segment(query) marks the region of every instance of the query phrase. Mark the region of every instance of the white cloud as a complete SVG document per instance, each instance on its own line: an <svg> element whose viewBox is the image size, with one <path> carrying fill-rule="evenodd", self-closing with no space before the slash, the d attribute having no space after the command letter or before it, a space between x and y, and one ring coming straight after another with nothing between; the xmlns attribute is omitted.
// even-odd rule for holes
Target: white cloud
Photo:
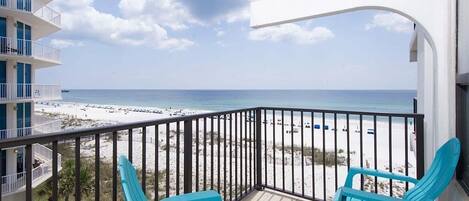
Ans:
<svg viewBox="0 0 469 201"><path fill-rule="evenodd" d="M59 39L52 39L50 42L51 46L55 47L56 48L60 48L60 49L72 47L79 47L84 46L84 43L80 41L71 40Z"/></svg>
<svg viewBox="0 0 469 201"><path fill-rule="evenodd" d="M118 17L111 14L98 11L93 6L93 0L57 0L52 3L62 14L62 27L65 35L98 40L99 41L114 44L118 44L138 46L145 46L163 49L184 49L195 44L187 39L170 37L165 29L161 26L152 18L148 16L123 17ZM139 9L139 4L137 3L132 9Z"/></svg>
<svg viewBox="0 0 469 201"><path fill-rule="evenodd" d="M297 44L313 44L333 38L334 36L333 32L327 28L323 27L316 27L312 28L302 27L296 24L284 24L278 26L268 27L250 31L249 35L249 39L254 40L261 41L265 40L277 42L278 41L286 41L293 42Z"/></svg>
<svg viewBox="0 0 469 201"><path fill-rule="evenodd" d="M368 24L366 24L365 29L368 30L376 28L385 28L386 30L401 33L408 33L412 32L413 28L413 23L405 17L395 13L380 13L375 15L374 14L372 22Z"/></svg>
<svg viewBox="0 0 469 201"><path fill-rule="evenodd" d="M217 30L219 31L216 31L216 36L219 37L226 35L225 34L225 32L221 30Z"/></svg>
<svg viewBox="0 0 469 201"><path fill-rule="evenodd" d="M249 5L239 9L238 9L228 13L223 17L226 22L231 23L237 22L240 21L246 21L250 19L250 9Z"/></svg>
<svg viewBox="0 0 469 201"><path fill-rule="evenodd" d="M171 28L173 30L180 30L187 29L189 25L196 24L203 24L194 18L186 7L180 2L176 0L120 0L118 7L124 16L128 17L137 18L148 18L154 21L158 22L163 26Z"/></svg>

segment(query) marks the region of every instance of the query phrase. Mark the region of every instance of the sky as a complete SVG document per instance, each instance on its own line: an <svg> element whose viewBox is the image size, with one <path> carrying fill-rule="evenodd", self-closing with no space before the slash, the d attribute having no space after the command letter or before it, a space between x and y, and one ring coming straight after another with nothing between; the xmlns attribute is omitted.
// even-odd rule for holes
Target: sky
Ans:
<svg viewBox="0 0 469 201"><path fill-rule="evenodd" d="M252 29L249 25L249 0L60 0L53 0L49 6L62 13L62 30L41 40L51 46L61 49L61 57L62 65L38 70L36 74L36 83L51 84L60 84L63 89L416 89L416 63L409 63L409 44L413 29L413 23L398 14L374 10L354 12L325 17L260 29Z"/></svg>

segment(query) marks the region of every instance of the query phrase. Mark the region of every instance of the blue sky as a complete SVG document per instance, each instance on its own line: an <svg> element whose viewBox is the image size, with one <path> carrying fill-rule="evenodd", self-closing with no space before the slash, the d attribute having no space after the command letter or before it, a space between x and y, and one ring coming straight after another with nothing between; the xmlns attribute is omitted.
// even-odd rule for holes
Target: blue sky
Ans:
<svg viewBox="0 0 469 201"><path fill-rule="evenodd" d="M38 83L59 84L64 88L105 89L416 89L416 64L408 62L408 52L409 42L412 32L412 22L396 14L378 11L363 11L344 14L263 29L254 30L249 27L249 9L248 1L214 0L209 1L178 0L54 0L51 6L62 13L62 31L52 35L44 41L62 49L62 66L38 70L36 75Z"/></svg>

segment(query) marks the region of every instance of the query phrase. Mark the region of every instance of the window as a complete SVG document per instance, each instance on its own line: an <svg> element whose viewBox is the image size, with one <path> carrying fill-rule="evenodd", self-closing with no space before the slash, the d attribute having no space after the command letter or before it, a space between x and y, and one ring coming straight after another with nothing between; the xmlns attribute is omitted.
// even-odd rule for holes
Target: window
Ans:
<svg viewBox="0 0 469 201"><path fill-rule="evenodd" d="M31 34L31 26L30 26L18 21L16 26L17 30L17 48L18 54L25 55L31 55L32 51Z"/></svg>
<svg viewBox="0 0 469 201"><path fill-rule="evenodd" d="M28 103L18 103L16 104L17 122L17 128L21 130L18 130L18 134L19 136L23 136L30 135L29 129L20 129L23 128L28 128L32 126L31 123L31 103L27 102Z"/></svg>
<svg viewBox="0 0 469 201"><path fill-rule="evenodd" d="M17 0L17 9L31 12L31 0Z"/></svg>
<svg viewBox="0 0 469 201"><path fill-rule="evenodd" d="M31 64L21 63L17 63L16 69L17 77L17 97L31 97L32 94L31 89L31 73L32 67L31 69Z"/></svg>
<svg viewBox="0 0 469 201"><path fill-rule="evenodd" d="M1 51L0 53L4 53L7 49L7 38L6 40L7 27L6 18L4 18L0 17L0 51Z"/></svg>

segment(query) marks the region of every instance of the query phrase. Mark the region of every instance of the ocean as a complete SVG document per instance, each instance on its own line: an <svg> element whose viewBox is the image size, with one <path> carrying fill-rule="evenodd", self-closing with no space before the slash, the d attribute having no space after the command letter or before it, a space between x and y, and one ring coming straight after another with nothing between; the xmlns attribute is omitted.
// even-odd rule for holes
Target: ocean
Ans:
<svg viewBox="0 0 469 201"><path fill-rule="evenodd" d="M413 99L416 95L416 90L79 90L78 89L62 93L64 102L69 102L116 105L150 107L169 108L183 108L199 110L220 111L226 110L260 106L292 107L318 109L353 110L375 112L384 112L411 113L413 110Z"/></svg>

